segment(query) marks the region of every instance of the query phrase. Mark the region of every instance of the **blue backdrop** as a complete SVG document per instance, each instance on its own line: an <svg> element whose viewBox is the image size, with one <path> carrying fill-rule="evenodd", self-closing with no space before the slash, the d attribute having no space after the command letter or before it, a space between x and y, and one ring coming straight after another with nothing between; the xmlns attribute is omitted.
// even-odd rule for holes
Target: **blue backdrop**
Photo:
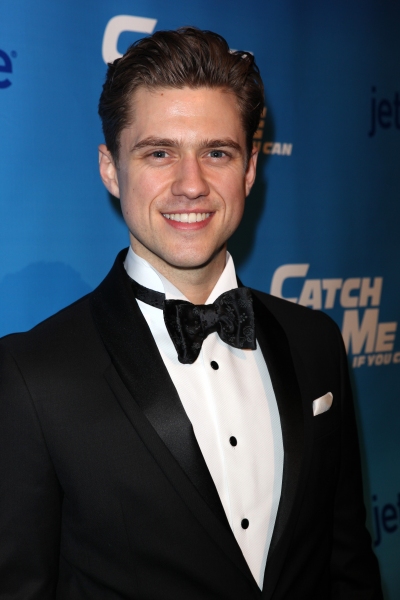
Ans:
<svg viewBox="0 0 400 600"><path fill-rule="evenodd" d="M109 269L118 250L129 242L116 202L105 192L97 172L97 144L103 140L96 108L105 74L105 60L112 60L143 34L188 24L217 31L226 37L231 47L254 52L266 85L267 107L255 140L260 150L260 168L243 223L229 245L242 279L249 285L327 312L339 323L348 349L359 420L369 523L380 564L387 598L400 598L400 401L400 290L399 271L400 179L398 163L400 144L400 41L400 3L387 0L302 0L253 0L249 2L177 1L167 4L160 0L98 0L58 2L14 0L0 7L0 252L0 335L28 328L95 287Z"/></svg>

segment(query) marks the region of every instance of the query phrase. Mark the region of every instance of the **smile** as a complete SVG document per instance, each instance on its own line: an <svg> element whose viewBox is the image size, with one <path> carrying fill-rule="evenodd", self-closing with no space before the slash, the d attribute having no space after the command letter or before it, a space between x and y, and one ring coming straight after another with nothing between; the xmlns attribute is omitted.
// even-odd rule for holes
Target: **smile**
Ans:
<svg viewBox="0 0 400 600"><path fill-rule="evenodd" d="M191 223L200 222L205 220L209 217L211 213L198 213L193 212L189 213L163 213L163 216L168 219L179 222L187 223Z"/></svg>

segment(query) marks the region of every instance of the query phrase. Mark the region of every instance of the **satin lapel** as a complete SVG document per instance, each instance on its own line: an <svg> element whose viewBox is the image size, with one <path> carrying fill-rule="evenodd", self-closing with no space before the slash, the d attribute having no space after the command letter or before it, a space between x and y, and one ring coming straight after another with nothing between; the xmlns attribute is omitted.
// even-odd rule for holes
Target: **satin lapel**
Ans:
<svg viewBox="0 0 400 600"><path fill-rule="evenodd" d="M138 306L123 266L126 250L119 254L112 269L104 281L92 294L91 307L95 322L115 368L108 371L106 377L127 416L146 444L150 444L150 450L179 493L217 542L243 572L256 585L230 528L216 488L195 437L192 425L185 411L146 322ZM140 418L144 413L153 430ZM175 461L165 452L165 445Z"/></svg>
<svg viewBox="0 0 400 600"><path fill-rule="evenodd" d="M256 322L256 336L259 343L270 374L276 397L281 423L284 452L284 462L281 497L267 561L262 597L270 599L282 568L291 533L292 527L296 517L296 501L301 493L300 486L301 480L300 476L303 464L304 448L304 434L302 401L294 367L286 334L277 320L253 292L253 300Z"/></svg>

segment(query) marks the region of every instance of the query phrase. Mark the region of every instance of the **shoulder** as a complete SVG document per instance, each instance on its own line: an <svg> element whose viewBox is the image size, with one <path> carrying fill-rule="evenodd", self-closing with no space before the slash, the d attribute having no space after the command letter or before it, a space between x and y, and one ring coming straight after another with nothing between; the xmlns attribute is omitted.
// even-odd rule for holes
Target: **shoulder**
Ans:
<svg viewBox="0 0 400 600"><path fill-rule="evenodd" d="M325 313L321 311L311 309L271 295L267 293L258 290L252 289L254 296L270 311L283 327L294 327L297 329L320 327L334 331L338 330L337 324Z"/></svg>
<svg viewBox="0 0 400 600"><path fill-rule="evenodd" d="M87 322L90 294L80 299L51 316L29 330L25 332L8 334L0 339L0 344L4 347L16 350L24 346L30 346L38 348L47 341L49 344L54 343L67 333L67 331L76 330L77 325Z"/></svg>
<svg viewBox="0 0 400 600"><path fill-rule="evenodd" d="M93 291L39 324L28 332L8 335L0 340L0 362L7 356L11 356L20 368L24 368L26 372L37 373L41 371L47 375L50 371L55 374L60 373L73 372L78 376L88 366L98 372L111 362L103 341L102 330L96 317L98 306L101 306L104 321L108 322L114 312L119 316L124 330L124 319L131 306L131 299L128 292L128 279L123 264L127 249L123 249L117 256L111 269L99 286Z"/></svg>
<svg viewBox="0 0 400 600"><path fill-rule="evenodd" d="M343 342L340 330L337 324L326 313L308 308L257 290L252 289L255 307L258 307L258 311L267 311L279 324L286 336L291 347L296 348L301 352L308 348L313 350L314 355L322 352L326 357L326 353L342 354L344 350Z"/></svg>
<svg viewBox="0 0 400 600"><path fill-rule="evenodd" d="M93 352L97 347L101 351L102 343L92 318L90 306L91 293L60 311L26 332L11 334L0 339L0 365L12 359L27 379L30 373L36 375L41 372L49 374L51 370L56 371L61 367L65 369L66 365L72 371L78 368L83 363L93 359Z"/></svg>

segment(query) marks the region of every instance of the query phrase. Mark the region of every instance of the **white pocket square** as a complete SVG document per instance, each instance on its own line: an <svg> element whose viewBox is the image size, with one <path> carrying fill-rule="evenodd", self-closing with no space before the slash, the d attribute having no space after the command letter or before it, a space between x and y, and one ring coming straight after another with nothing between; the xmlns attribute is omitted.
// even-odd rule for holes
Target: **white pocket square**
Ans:
<svg viewBox="0 0 400 600"><path fill-rule="evenodd" d="M316 416L325 412L329 410L332 404L333 400L333 393L329 392L313 401L313 415Z"/></svg>

